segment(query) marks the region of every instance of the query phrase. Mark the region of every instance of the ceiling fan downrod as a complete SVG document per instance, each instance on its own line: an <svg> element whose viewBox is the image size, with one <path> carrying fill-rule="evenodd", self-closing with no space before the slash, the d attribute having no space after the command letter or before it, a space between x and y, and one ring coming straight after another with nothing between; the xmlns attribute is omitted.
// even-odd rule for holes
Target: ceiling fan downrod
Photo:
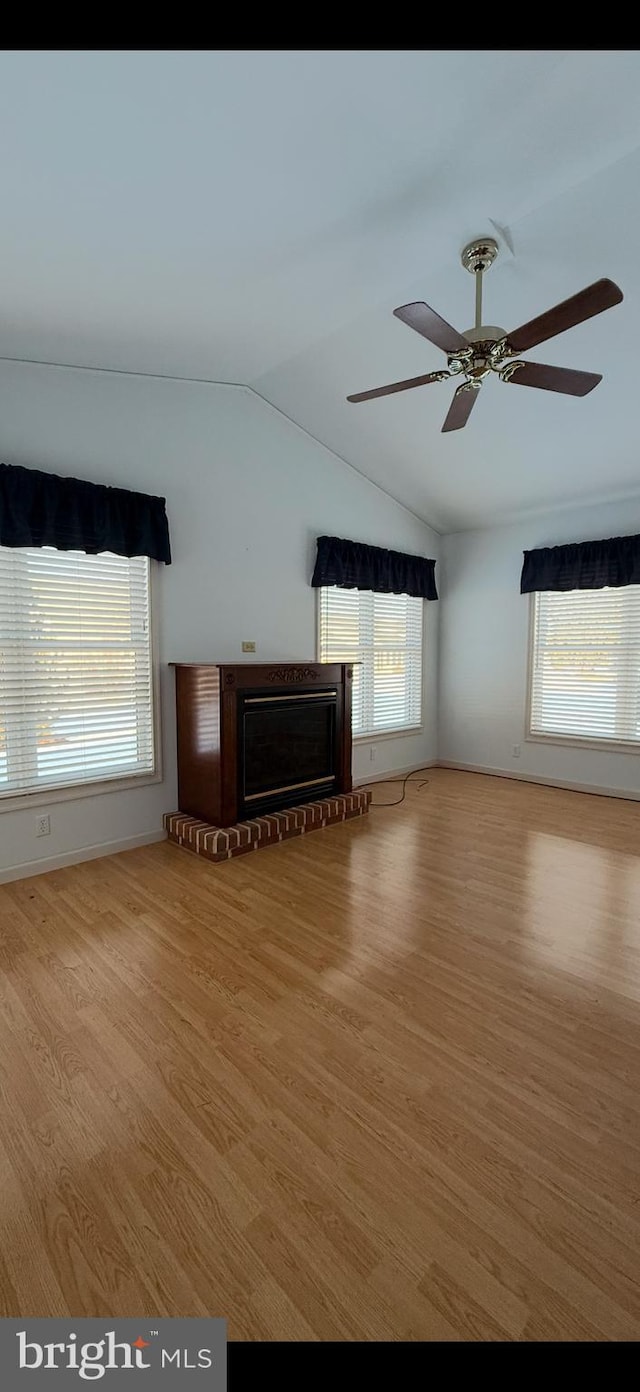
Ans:
<svg viewBox="0 0 640 1392"><path fill-rule="evenodd" d="M490 269L498 254L498 243L493 239L488 237L481 240L474 241L465 246L461 254L462 266L475 276L475 331L479 330L482 326L482 304L483 274Z"/></svg>

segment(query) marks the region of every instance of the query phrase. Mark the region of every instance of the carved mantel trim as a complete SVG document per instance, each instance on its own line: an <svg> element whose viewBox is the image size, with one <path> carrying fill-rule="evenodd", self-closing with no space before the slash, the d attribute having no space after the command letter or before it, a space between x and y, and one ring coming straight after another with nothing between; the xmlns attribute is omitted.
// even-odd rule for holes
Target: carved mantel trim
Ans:
<svg viewBox="0 0 640 1392"><path fill-rule="evenodd" d="M266 680L272 683L285 684L316 681L318 675L317 671L309 667L293 667L287 666L285 667L275 668L266 672Z"/></svg>

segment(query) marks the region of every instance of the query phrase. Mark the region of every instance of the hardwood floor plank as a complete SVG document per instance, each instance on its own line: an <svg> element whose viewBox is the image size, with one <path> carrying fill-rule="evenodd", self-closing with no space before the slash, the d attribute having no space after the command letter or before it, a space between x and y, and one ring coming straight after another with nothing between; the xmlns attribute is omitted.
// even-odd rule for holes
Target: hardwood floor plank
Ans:
<svg viewBox="0 0 640 1392"><path fill-rule="evenodd" d="M459 1322L451 1323L438 1307L434 1306L423 1289L419 1289L419 1283L407 1275L405 1270L390 1258L377 1266L370 1278L369 1284L381 1293L394 1313L401 1341L434 1341L457 1342L465 1338Z"/></svg>
<svg viewBox="0 0 640 1392"><path fill-rule="evenodd" d="M640 805L447 770L434 769L421 791L410 784L403 805L215 867L163 843L0 887L0 1314L224 1314L233 1338L255 1340L640 1340Z"/></svg>

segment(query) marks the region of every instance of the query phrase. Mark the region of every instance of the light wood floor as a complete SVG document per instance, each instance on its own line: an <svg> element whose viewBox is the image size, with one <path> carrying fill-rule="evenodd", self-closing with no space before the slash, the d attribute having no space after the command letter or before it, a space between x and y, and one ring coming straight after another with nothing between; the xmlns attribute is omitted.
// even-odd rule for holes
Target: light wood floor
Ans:
<svg viewBox="0 0 640 1392"><path fill-rule="evenodd" d="M640 805L436 769L422 792L410 788L407 804L215 867L165 843L0 888L0 1315L224 1314L233 1339L489 1340L636 1339L640 1334Z"/></svg>

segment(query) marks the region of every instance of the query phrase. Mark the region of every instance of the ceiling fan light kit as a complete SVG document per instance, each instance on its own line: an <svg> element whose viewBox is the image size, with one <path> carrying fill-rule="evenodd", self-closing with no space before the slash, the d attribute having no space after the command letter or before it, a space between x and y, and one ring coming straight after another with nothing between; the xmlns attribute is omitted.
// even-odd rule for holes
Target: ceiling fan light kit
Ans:
<svg viewBox="0 0 640 1392"><path fill-rule="evenodd" d="M394 309L394 315L446 353L447 368L350 396L346 400L356 403L460 376L465 378L457 387L442 429L447 432L465 427L484 380L493 372L503 381L576 396L585 396L602 380L602 375L523 361L516 355L549 339L621 302L624 295L613 281L603 278L510 333L499 327L482 323L483 278L498 256L498 244L493 238L483 237L470 242L461 253L462 266L475 276L475 326L461 334L424 302L417 302Z"/></svg>

